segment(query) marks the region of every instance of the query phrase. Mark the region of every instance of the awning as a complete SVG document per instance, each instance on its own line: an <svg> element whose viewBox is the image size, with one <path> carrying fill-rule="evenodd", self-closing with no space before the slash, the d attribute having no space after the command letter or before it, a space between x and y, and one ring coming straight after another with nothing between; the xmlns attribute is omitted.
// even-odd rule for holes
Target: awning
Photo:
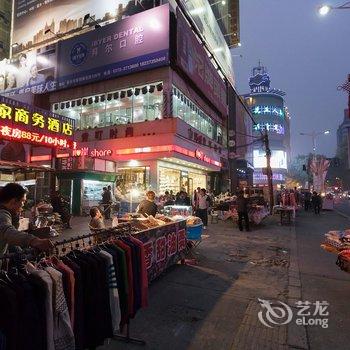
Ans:
<svg viewBox="0 0 350 350"><path fill-rule="evenodd" d="M19 170L25 172L39 172L50 171L54 171L54 169L53 168L39 165L36 165L32 163L20 162L15 162L0 160L0 170L14 171L18 171Z"/></svg>

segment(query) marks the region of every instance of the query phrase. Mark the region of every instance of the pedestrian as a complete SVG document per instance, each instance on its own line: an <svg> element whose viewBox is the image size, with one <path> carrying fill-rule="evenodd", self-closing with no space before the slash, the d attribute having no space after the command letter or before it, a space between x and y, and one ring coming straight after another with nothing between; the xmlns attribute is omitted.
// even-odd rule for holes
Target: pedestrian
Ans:
<svg viewBox="0 0 350 350"><path fill-rule="evenodd" d="M196 212L196 216L200 218L202 220L203 224L203 229L206 229L208 225L208 209L210 205L210 199L206 193L206 189L202 188L197 195L198 206Z"/></svg>
<svg viewBox="0 0 350 350"><path fill-rule="evenodd" d="M316 214L320 214L320 212L322 204L322 200L320 195L315 191L314 190L313 195L311 200L313 205L315 215Z"/></svg>
<svg viewBox="0 0 350 350"><path fill-rule="evenodd" d="M105 227L102 214L99 209L100 208L94 207L93 206L90 210L90 215L91 219L89 223L89 228L92 230L100 229L104 229Z"/></svg>
<svg viewBox="0 0 350 350"><path fill-rule="evenodd" d="M148 191L146 194L146 199L142 200L138 207L136 211L146 217L151 215L154 217L155 217L157 212L158 212L158 208L155 202L155 192L153 191Z"/></svg>
<svg viewBox="0 0 350 350"><path fill-rule="evenodd" d="M72 229L71 224L70 203L61 195L60 191L54 191L51 196L51 204L53 208L53 211L58 213L60 215L62 222L65 226L65 228L70 229Z"/></svg>
<svg viewBox="0 0 350 350"><path fill-rule="evenodd" d="M245 191L241 190L238 195L237 198L237 206L238 218L238 222L239 230L243 232L243 221L244 219L244 224L246 231L250 231L249 223L248 208L248 199L244 197L244 192Z"/></svg>
<svg viewBox="0 0 350 350"><path fill-rule="evenodd" d="M311 193L312 192L308 191L306 193L305 191L304 198L304 210L307 211L309 210L311 203Z"/></svg>
<svg viewBox="0 0 350 350"><path fill-rule="evenodd" d="M112 197L111 193L108 189L107 187L103 187L102 197L102 201L101 201L103 206L104 216L106 220L110 219L110 215L111 211L110 206L111 208Z"/></svg>
<svg viewBox="0 0 350 350"><path fill-rule="evenodd" d="M19 216L26 200L27 191L21 185L14 183L10 183L0 189L0 255L5 254L9 246L31 247L36 248L41 251L50 252L53 247L53 243L48 239L40 239L30 234L24 232L18 231L19 220Z"/></svg>
<svg viewBox="0 0 350 350"><path fill-rule="evenodd" d="M190 206L190 199L186 192L184 191L180 191L179 194L176 199L175 204L175 205L184 206Z"/></svg>
<svg viewBox="0 0 350 350"><path fill-rule="evenodd" d="M172 197L169 192L170 191L165 191L164 200L164 206L166 206L173 205L174 203L174 201Z"/></svg>

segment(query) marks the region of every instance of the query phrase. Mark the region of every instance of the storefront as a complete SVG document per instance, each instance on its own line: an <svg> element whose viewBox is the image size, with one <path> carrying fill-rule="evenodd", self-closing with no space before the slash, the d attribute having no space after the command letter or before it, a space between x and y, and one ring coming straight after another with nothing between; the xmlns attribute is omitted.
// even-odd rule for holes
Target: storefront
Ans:
<svg viewBox="0 0 350 350"><path fill-rule="evenodd" d="M0 95L0 186L10 182L17 182L27 187L29 191L28 199L33 200L41 199L49 195L56 185L53 173L55 156L57 151L61 149L69 150L74 148L73 137L73 131L75 128L74 120L56 114Z"/></svg>

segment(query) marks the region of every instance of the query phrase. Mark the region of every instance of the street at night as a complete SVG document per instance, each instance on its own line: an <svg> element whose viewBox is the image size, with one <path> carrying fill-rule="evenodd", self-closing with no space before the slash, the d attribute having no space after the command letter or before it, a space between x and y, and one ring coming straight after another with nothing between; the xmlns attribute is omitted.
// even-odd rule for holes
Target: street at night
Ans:
<svg viewBox="0 0 350 350"><path fill-rule="evenodd" d="M114 349L187 350L348 350L350 265L350 107L349 34L350 2L310 0L281 1L269 0L98 0L0 0L0 350L110 350Z"/></svg>

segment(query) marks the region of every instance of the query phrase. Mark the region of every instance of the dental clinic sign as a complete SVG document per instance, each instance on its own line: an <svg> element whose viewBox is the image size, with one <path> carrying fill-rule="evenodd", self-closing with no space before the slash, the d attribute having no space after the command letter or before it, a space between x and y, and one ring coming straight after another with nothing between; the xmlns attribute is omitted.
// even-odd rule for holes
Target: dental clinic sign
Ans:
<svg viewBox="0 0 350 350"><path fill-rule="evenodd" d="M58 84L57 88L60 89L128 74L169 64L169 4L161 6L140 13L95 30L59 43L58 58L59 65Z"/></svg>

